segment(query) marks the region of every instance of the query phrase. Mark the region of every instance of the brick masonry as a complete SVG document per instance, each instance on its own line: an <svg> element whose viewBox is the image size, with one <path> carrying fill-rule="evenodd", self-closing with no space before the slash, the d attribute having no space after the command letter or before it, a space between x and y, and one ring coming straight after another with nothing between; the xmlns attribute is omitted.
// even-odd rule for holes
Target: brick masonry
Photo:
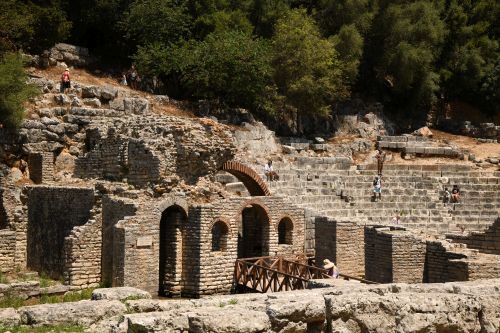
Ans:
<svg viewBox="0 0 500 333"><path fill-rule="evenodd" d="M316 264L321 265L324 259L328 259L334 262L338 267L341 273L353 276L360 277L364 277L365 267L364 257L365 255L364 228L362 225L352 222L340 222L324 217L317 217L315 220L315 242Z"/></svg>
<svg viewBox="0 0 500 333"><path fill-rule="evenodd" d="M15 270L15 260L16 238L16 232L4 229L0 231L0 273L7 273Z"/></svg>
<svg viewBox="0 0 500 333"><path fill-rule="evenodd" d="M66 187L32 186L28 190L28 204L27 255L29 268L45 273L54 278L60 278L64 273L66 265L65 248L65 238L70 235L74 227L84 225L89 221L94 203L94 190L90 188Z"/></svg>
<svg viewBox="0 0 500 333"><path fill-rule="evenodd" d="M493 224L484 232L473 232L467 235L450 234L446 237L454 242L466 244L468 248L474 249L478 249L480 252L485 253L500 255L500 218L497 218Z"/></svg>
<svg viewBox="0 0 500 333"><path fill-rule="evenodd" d="M33 152L28 155L28 166L29 170L30 178L35 184L39 184L49 182L54 180L54 154L51 152Z"/></svg>
<svg viewBox="0 0 500 333"><path fill-rule="evenodd" d="M172 197L159 202L156 207L149 204L147 210L142 210L135 216L127 217L116 224L114 236L113 271L113 285L129 285L157 293L160 285L159 269L160 265L160 222L163 212L170 207L177 206L188 215L180 229L182 236L177 239L176 253L172 254L176 259L175 264L167 264L171 270L169 285L173 288L170 293L196 297L209 294L226 293L231 291L235 260L238 256L238 242L244 242L244 238L251 236L242 234L244 220L243 213L246 208L257 207L266 216L261 235L255 237L262 255L290 255L304 253L304 226L305 222L303 209L295 208L286 204L281 198L270 197L232 198L211 204L188 207L186 202L179 198ZM293 225L292 244L278 244L278 224L284 219L290 219ZM212 229L216 223L222 223L227 229L222 250L212 251ZM140 212L147 211L147 215Z"/></svg>
<svg viewBox="0 0 500 333"><path fill-rule="evenodd" d="M369 226L365 228L365 271L366 279L372 281L381 283L396 282L416 283L422 282L424 275L424 270L426 249L425 244L422 240L415 237L408 231L401 228L387 227L373 227Z"/></svg>

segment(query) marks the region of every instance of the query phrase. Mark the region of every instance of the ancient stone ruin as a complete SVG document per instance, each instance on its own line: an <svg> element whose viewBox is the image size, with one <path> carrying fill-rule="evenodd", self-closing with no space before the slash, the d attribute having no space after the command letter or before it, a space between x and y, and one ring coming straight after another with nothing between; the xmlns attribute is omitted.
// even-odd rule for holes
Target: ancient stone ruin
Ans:
<svg viewBox="0 0 500 333"><path fill-rule="evenodd" d="M424 163L384 165L382 201L373 202L371 183L377 172L374 163L354 164L350 157L297 154L311 144L316 152L330 151L326 143L298 143L285 138L286 153L274 165L280 180L267 182L259 159L254 157L250 136L212 119L173 116L157 112L158 100L121 88L75 84L71 94L56 94L56 84L44 78L33 78L44 94L35 101L29 117L18 130L0 128L0 271L6 276L20 270L36 272L62 282L60 292L99 287L132 287L148 292L147 297L199 297L240 291L234 278L236 262L252 258L282 258L280 266L260 267L265 274L275 273L274 282L291 289L329 287L280 295L219 296L195 301L168 303L157 300L136 300L102 297L72 305L47 305L17 310L0 310L0 324L45 325L70 319L69 313L82 313L73 321L100 332L190 331L195 332L375 332L499 332L500 225L500 170L480 169L469 163L428 164ZM381 136L377 146L410 154L463 158L453 147L431 146L426 139L410 136ZM314 260L317 267L327 258L335 262L346 280L340 287L330 280L316 280L325 272L313 273ZM0 284L0 297L15 294L30 298L48 291L39 285ZM460 203L443 202L444 188L461 187ZM438 304L429 311L425 293L443 294ZM253 260L244 275L255 275L259 264ZM295 261L296 268L283 275L283 263ZM389 308L385 316L378 313L377 301ZM256 292L264 290L263 286L244 285ZM411 307L407 304L417 304L402 315L397 308ZM307 280L298 265L309 268ZM248 144L242 150L238 137ZM432 313L419 319L415 319L419 313ZM395 215L401 216L396 223L390 221ZM456 323L444 316L460 318ZM103 324L103 318L115 318ZM238 316L249 318L242 323ZM460 284L454 282L482 280ZM437 286L424 283L446 283Z"/></svg>

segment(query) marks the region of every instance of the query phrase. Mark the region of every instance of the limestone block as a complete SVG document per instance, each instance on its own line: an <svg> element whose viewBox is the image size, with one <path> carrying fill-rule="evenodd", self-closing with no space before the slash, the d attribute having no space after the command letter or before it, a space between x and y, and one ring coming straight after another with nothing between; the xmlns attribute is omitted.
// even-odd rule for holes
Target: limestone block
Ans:
<svg viewBox="0 0 500 333"><path fill-rule="evenodd" d="M105 288L95 289L92 294L92 300L118 300L122 301L128 299L151 299L151 294L145 291L136 288L128 287L117 287L115 288Z"/></svg>
<svg viewBox="0 0 500 333"><path fill-rule="evenodd" d="M271 327L270 320L266 314L267 313L238 308L231 308L227 307L222 312L220 308L205 308L187 314L189 322L189 332L196 333L212 332L227 333L237 332L244 333L254 333L268 331Z"/></svg>
<svg viewBox="0 0 500 333"><path fill-rule="evenodd" d="M2 325L5 326L15 326L19 325L21 321L21 317L19 313L13 308L7 308L3 309L0 309L0 329Z"/></svg>
<svg viewBox="0 0 500 333"><path fill-rule="evenodd" d="M82 98L98 98L102 97L100 95L101 91L100 91L99 87L95 86L86 86L82 87Z"/></svg>
<svg viewBox="0 0 500 333"><path fill-rule="evenodd" d="M70 303L47 304L24 307L17 310L21 317L21 322L25 325L40 325L77 324L87 327L106 317L111 317L125 314L127 310L125 305L119 301L110 301L106 300L96 301L89 300Z"/></svg>
<svg viewBox="0 0 500 333"><path fill-rule="evenodd" d="M283 153L288 154L294 154L296 151L294 147L286 145L282 145L282 149Z"/></svg>
<svg viewBox="0 0 500 333"><path fill-rule="evenodd" d="M112 100L116 98L118 94L118 90L116 88L109 86L105 86L100 89L100 98L103 100L108 101Z"/></svg>
<svg viewBox="0 0 500 333"><path fill-rule="evenodd" d="M84 104L88 106L97 108L101 107L101 103L99 99L97 98L85 98L82 100Z"/></svg>
<svg viewBox="0 0 500 333"><path fill-rule="evenodd" d="M125 315L124 319L129 332L185 332L189 331L189 321L187 315L182 315L166 312L150 312L148 313L140 313Z"/></svg>

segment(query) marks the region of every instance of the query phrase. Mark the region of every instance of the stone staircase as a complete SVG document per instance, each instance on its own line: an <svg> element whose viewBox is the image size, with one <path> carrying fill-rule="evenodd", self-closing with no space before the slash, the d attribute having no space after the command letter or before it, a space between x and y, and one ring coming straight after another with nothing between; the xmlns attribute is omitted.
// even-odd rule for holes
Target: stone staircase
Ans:
<svg viewBox="0 0 500 333"><path fill-rule="evenodd" d="M422 229L431 232L443 233L463 230L485 230L500 214L500 172L476 171L464 165L385 165L382 183L382 201L373 202L372 182L376 172L376 165L364 165L348 167L344 164L332 163L299 163L275 163L275 168L280 176L280 181L268 182L273 195L286 196L294 205L311 210L317 215L322 215L340 220L357 221L368 224L388 224L395 215L399 213L403 225L410 228ZM462 199L458 204L446 204L441 201L445 186L450 189L455 183L461 189Z"/></svg>

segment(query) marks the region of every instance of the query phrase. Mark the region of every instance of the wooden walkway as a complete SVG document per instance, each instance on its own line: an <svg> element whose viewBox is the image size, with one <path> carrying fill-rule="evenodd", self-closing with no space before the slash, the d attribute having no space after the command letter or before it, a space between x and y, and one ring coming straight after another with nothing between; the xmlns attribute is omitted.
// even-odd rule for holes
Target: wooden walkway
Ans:
<svg viewBox="0 0 500 333"><path fill-rule="evenodd" d="M261 257L237 259L235 265L234 278L233 282L235 287L236 292L241 292L250 291L262 293L306 289L309 280L314 279L327 279L332 278L325 269L306 264L307 260L305 257L287 258L279 256L280 257ZM340 277L349 280L356 280L365 283L374 283L358 278L341 274Z"/></svg>

